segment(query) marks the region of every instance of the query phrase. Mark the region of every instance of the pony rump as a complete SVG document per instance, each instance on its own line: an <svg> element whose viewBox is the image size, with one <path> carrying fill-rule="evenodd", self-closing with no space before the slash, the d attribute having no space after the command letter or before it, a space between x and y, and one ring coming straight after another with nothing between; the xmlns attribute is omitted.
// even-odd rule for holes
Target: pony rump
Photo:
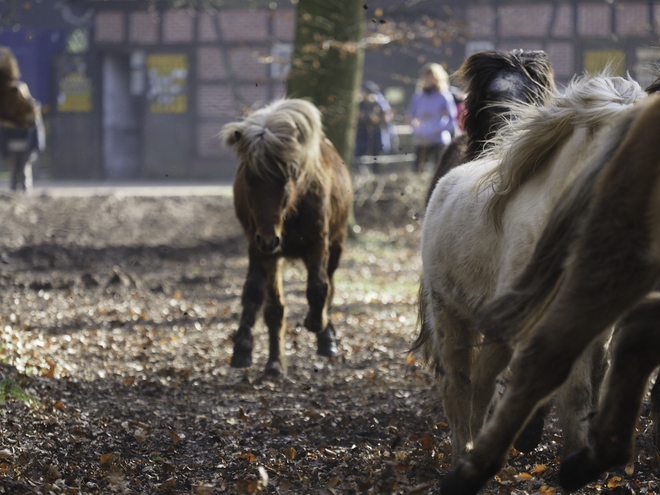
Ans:
<svg viewBox="0 0 660 495"><path fill-rule="evenodd" d="M628 77L608 77L605 73L594 76L583 76L572 81L563 95L556 92L550 105L541 107L525 104L512 105L512 110L515 118L492 139L493 149L486 156L500 160L500 165L482 179L480 186L492 186L493 192L485 207L487 215L499 230L502 226L503 215L508 202L523 185L550 163L555 153L568 139L577 127L587 127L592 132L605 125L646 95L637 82Z"/></svg>
<svg viewBox="0 0 660 495"><path fill-rule="evenodd" d="M600 138L597 153L591 160L584 171L565 192L550 217L547 225L537 243L531 259L518 279L510 290L486 306L481 314L478 328L485 333L485 343L500 342L514 342L525 337L530 329L542 318L561 285L572 247L579 237L592 205L594 195L593 190L603 169L626 137L635 120L644 109L644 105L638 105L631 110Z"/></svg>
<svg viewBox="0 0 660 495"><path fill-rule="evenodd" d="M320 112L312 103L299 99L282 99L256 111L246 117L243 121L229 123L222 128L220 137L225 146L234 148L242 164L254 174L266 180L275 177L292 175L300 185L307 186L315 182L325 185L330 181L320 159L320 145L325 136L323 132Z"/></svg>

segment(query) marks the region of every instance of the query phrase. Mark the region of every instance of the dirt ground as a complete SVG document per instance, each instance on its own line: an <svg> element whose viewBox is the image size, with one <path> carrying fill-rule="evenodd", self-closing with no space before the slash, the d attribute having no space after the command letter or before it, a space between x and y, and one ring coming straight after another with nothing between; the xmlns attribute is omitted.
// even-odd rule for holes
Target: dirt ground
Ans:
<svg viewBox="0 0 660 495"><path fill-rule="evenodd" d="M356 177L356 216L359 232L350 239L337 275L335 304L331 314L340 338L340 357L330 360L315 356L315 339L301 325L306 311L304 272L298 264L287 264L284 274L287 311L288 374L277 382L262 379L268 335L261 321L256 328L255 366L247 370L230 369L231 335L237 329L242 283L247 268L246 245L229 199L218 197L93 197L0 196L3 235L0 241L0 356L0 493L122 493L145 494L279 493L306 494L392 493L418 494L439 493L439 481L451 462L448 428L436 403L432 377L407 352L415 333L421 216L420 211L428 176L391 175ZM559 432L552 422L534 454L513 454L509 465L484 490L489 493L553 493L557 485ZM649 418L644 410L635 462L625 469L609 473L582 493L652 493L660 490L654 471L657 455L648 444Z"/></svg>

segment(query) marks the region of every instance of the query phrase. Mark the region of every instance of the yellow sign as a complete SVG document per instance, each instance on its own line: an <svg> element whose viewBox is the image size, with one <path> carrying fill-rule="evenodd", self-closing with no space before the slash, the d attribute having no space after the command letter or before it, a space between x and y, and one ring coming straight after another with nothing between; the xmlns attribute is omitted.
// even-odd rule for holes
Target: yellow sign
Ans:
<svg viewBox="0 0 660 495"><path fill-rule="evenodd" d="M188 63L187 56L183 54L153 54L147 56L146 64L149 84L147 95L150 104L149 108L152 113L185 113L187 109L187 95Z"/></svg>
<svg viewBox="0 0 660 495"><path fill-rule="evenodd" d="M601 72L609 65L612 74L618 76L626 76L626 61L625 52L622 50L611 49L613 50L586 50L584 53L584 70L592 75Z"/></svg>
<svg viewBox="0 0 660 495"><path fill-rule="evenodd" d="M84 72L70 72L60 80L57 101L57 110L61 112L89 112L92 108L92 86L91 81Z"/></svg>

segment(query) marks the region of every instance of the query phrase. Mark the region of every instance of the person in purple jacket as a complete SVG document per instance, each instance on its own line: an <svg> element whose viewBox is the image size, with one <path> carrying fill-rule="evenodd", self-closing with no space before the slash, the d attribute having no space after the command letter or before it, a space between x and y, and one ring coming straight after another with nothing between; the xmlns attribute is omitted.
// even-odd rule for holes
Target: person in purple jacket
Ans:
<svg viewBox="0 0 660 495"><path fill-rule="evenodd" d="M428 63L422 67L416 90L407 109L407 117L413 129L413 136L416 147L416 156L415 169L419 172L423 171L427 162L437 160L443 148L450 143L454 134L457 121L457 108L452 94L449 90L449 79L447 73L441 65L434 63Z"/></svg>

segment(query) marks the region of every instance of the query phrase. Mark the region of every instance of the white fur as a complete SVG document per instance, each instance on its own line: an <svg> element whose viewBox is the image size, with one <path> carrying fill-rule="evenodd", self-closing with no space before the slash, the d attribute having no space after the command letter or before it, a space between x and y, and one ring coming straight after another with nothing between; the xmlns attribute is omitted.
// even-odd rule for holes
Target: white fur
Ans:
<svg viewBox="0 0 660 495"><path fill-rule="evenodd" d="M445 369L442 388L445 410L452 428L454 459L467 450L481 427L494 389L496 376L508 362L511 356L494 349L480 349L481 335L474 335L472 328L484 303L508 289L527 264L550 213L565 189L587 165L590 157L597 152L598 136L611 120L645 95L637 83L629 79L594 76L577 79L567 89L565 95L556 95L549 107L519 106L517 118L495 138L495 150L480 159L454 169L438 183L429 202L422 229L422 295L425 299L425 321L431 327L423 352ZM586 426L579 425L589 404L577 410L569 405L559 406L565 413L564 428L577 438L566 439L572 449L577 444L586 442ZM589 366L584 362L569 383L579 394L583 388L594 394L589 383ZM571 393L564 393L568 405Z"/></svg>

